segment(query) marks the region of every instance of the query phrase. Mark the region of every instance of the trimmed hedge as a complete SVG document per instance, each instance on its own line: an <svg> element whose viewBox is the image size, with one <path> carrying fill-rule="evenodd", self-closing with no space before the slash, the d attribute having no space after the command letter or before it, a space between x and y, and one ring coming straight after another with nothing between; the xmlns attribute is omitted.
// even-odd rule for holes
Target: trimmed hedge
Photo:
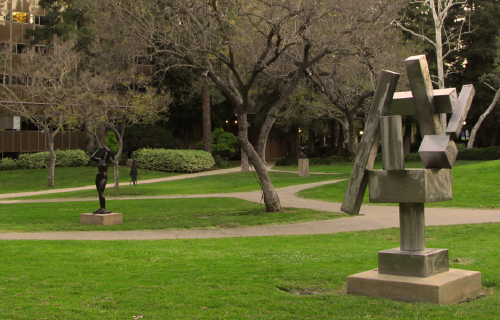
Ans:
<svg viewBox="0 0 500 320"><path fill-rule="evenodd" d="M459 148L457 160L496 160L500 159L500 147L494 147L465 149ZM309 158L310 165L319 165L326 164L345 163L354 162L354 158L351 156L347 156L343 157L329 157L320 159L316 158ZM298 160L293 157L288 156L278 160L275 166L287 166L298 165ZM410 162L417 162L421 161L420 155L417 151L416 153L405 154L405 161ZM376 157L376 161L380 161L382 160L380 152Z"/></svg>
<svg viewBox="0 0 500 320"><path fill-rule="evenodd" d="M0 163L0 171L14 170L18 168L17 167L16 160L8 157L4 158L3 158Z"/></svg>
<svg viewBox="0 0 500 320"><path fill-rule="evenodd" d="M211 154L201 150L181 150L159 149L143 149L141 150L134 151L131 158L134 160L138 168L157 171L178 172L187 172L187 173L204 171L208 170L214 166L215 162Z"/></svg>
<svg viewBox="0 0 500 320"><path fill-rule="evenodd" d="M309 158L309 164L312 165L324 165L342 163L349 163L354 162L354 157L350 156L346 156L342 157L336 157L314 158ZM290 156L286 156L276 161L275 165L278 166L297 166L298 164L298 159L295 158Z"/></svg>
<svg viewBox="0 0 500 320"><path fill-rule="evenodd" d="M480 148L475 148L463 150L459 151L457 158L457 160L496 160L500 159L500 149L499 145L494 147Z"/></svg>
<svg viewBox="0 0 500 320"><path fill-rule="evenodd" d="M37 169L48 168L50 163L50 152L48 151L29 154L21 154L18 160L14 160L10 158L4 158L0 164L0 170L31 169ZM56 167L73 167L86 166L90 158L81 150L64 150L62 151L55 151L56 155Z"/></svg>

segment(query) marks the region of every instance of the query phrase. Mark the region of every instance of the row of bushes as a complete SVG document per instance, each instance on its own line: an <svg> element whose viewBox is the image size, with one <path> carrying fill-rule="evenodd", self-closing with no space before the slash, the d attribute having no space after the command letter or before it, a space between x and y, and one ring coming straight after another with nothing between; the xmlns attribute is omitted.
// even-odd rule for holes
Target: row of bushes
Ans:
<svg viewBox="0 0 500 320"><path fill-rule="evenodd" d="M211 154L201 150L180 150L158 149L143 149L132 152L132 158L135 162L138 168L157 171L178 172L199 172L208 170L214 166L215 162Z"/></svg>
<svg viewBox="0 0 500 320"><path fill-rule="evenodd" d="M0 164L0 171L22 169L40 169L49 167L50 161L50 151L43 152L28 154L21 154L17 160L9 158L3 158ZM89 161L89 158L83 150L64 150L62 151L56 151L56 167L71 167L86 166Z"/></svg>
<svg viewBox="0 0 500 320"><path fill-rule="evenodd" d="M461 147L456 160L480 160L484 161L489 160L496 160L500 159L500 147L495 147L464 149L462 149ZM342 163L347 163L354 162L354 157L350 156L345 156L343 157L310 158L309 159L310 165L320 165ZM298 165L298 160L293 157L288 156L278 160L276 163L277 166L285 166ZM416 153L405 154L405 161L412 162L422 161L417 151ZM376 161L381 161L381 154L379 153L376 158Z"/></svg>

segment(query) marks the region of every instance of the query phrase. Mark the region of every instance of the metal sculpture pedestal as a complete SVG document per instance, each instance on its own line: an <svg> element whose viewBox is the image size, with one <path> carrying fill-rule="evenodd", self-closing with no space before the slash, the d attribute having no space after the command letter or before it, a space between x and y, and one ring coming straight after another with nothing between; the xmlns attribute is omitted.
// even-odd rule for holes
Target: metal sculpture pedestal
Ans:
<svg viewBox="0 0 500 320"><path fill-rule="evenodd" d="M82 224L99 225L118 225L123 223L122 213L97 214L91 213L84 213L80 215L80 221Z"/></svg>
<svg viewBox="0 0 500 320"><path fill-rule="evenodd" d="M415 56L407 59L405 63L410 82L411 92L393 94L398 76L384 70L380 77L365 127L365 131L342 206L342 211L352 214L358 214L367 185L369 185L370 202L379 203L399 203L400 227L400 247L378 252L378 269L352 275L347 278L347 293L414 302L432 302L442 304L452 304L468 298L475 298L481 294L481 272L449 269L448 249L430 249L425 247L425 220L424 203L452 200L452 180L451 169L456 159L458 151L453 140L461 130L463 121L471 104L474 91L473 86L464 86L457 101L456 89L433 90L425 56ZM417 115L421 132L424 137L419 152L426 169L405 169L402 138L402 122L401 115ZM382 145L382 160L383 170L371 170L380 141ZM439 113L454 113L445 131L439 119Z"/></svg>
<svg viewBox="0 0 500 320"><path fill-rule="evenodd" d="M309 176L309 159L299 159L298 162L298 176L301 177L305 177Z"/></svg>

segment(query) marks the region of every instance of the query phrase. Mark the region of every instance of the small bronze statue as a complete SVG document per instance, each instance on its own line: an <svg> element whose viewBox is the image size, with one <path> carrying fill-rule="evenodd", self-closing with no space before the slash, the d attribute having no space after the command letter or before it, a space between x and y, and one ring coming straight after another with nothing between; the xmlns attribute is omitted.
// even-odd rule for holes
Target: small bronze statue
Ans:
<svg viewBox="0 0 500 320"><path fill-rule="evenodd" d="M95 214L105 214L112 212L105 209L105 201L104 192L107 182L107 173L109 161L111 154L111 150L104 145L94 152L90 159L96 161L98 164L98 172L96 176L96 188L98 192L100 205L99 209L93 212ZM100 155L100 158L96 157Z"/></svg>
<svg viewBox="0 0 500 320"><path fill-rule="evenodd" d="M137 183L137 173L138 175L137 167L135 161L133 161L130 173L130 176L132 180L131 179L130 184L134 184L135 187Z"/></svg>
<svg viewBox="0 0 500 320"><path fill-rule="evenodd" d="M302 147L299 148L300 152L300 159L307 159L306 150L306 148L302 146Z"/></svg>

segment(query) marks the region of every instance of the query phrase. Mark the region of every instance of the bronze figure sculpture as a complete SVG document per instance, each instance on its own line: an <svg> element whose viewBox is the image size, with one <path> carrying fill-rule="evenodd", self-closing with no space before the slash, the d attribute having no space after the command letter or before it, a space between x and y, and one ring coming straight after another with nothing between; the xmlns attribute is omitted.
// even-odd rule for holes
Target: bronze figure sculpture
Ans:
<svg viewBox="0 0 500 320"><path fill-rule="evenodd" d="M99 209L93 212L95 214L104 214L111 213L111 211L107 211L105 207L105 201L104 192L107 182L107 173L109 161L111 154L111 150L104 145L94 152L90 159L97 162L98 170L95 181L96 183L96 188L98 192L100 205Z"/></svg>

